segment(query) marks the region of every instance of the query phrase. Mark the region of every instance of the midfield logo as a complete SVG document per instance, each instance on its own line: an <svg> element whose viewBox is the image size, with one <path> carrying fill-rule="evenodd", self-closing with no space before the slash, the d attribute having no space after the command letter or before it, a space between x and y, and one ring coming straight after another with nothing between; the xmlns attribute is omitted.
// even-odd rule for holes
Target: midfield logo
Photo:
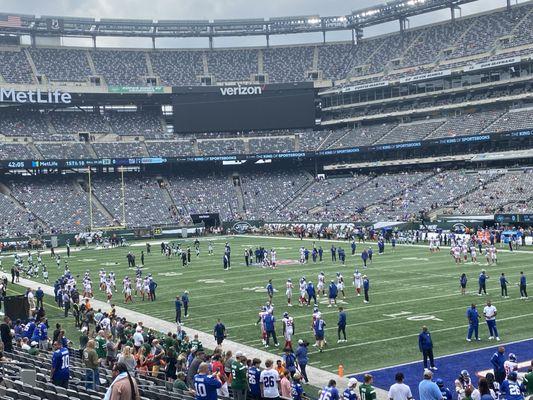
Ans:
<svg viewBox="0 0 533 400"><path fill-rule="evenodd" d="M220 92L222 96L242 96L257 95L261 95L266 86L243 86L239 85L235 87L221 87Z"/></svg>

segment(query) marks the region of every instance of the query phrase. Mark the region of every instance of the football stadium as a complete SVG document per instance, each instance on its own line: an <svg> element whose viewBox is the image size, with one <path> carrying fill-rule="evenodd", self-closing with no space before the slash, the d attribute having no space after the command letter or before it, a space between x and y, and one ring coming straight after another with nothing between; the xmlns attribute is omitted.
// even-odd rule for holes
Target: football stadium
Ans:
<svg viewBox="0 0 533 400"><path fill-rule="evenodd" d="M356 2L326 6L327 14L312 13L290 16L295 6L286 2L275 17L228 16L222 1L201 19L124 18L140 1L127 0L117 19L104 6L83 17L68 0L60 10L42 2L29 14L23 4L0 10L0 398L4 400L275 400L533 400L533 304L527 293L533 277L533 129L533 0L401 0Z"/></svg>

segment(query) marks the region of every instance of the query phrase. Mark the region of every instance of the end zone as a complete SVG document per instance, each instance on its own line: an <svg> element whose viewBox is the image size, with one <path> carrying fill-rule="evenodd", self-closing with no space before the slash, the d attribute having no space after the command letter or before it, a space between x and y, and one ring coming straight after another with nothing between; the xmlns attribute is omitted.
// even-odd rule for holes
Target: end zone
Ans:
<svg viewBox="0 0 533 400"><path fill-rule="evenodd" d="M434 379L438 378L443 379L446 387L453 389L455 380L462 369L469 370L473 383L477 386L478 380L478 376L482 376L491 369L490 359L499 346L504 346L506 356L510 353L516 353L521 370L527 368L533 358L533 339L528 339L506 343L495 343L494 345L483 348L437 357L435 363L438 368L434 373ZM348 376L355 377L362 383L364 374L368 373L373 376L376 387L381 389L386 390L395 382L394 377L397 372L402 372L405 376L405 383L410 386L414 398L419 398L418 388L418 384L422 378L423 366L422 360L415 362L407 363L370 371Z"/></svg>

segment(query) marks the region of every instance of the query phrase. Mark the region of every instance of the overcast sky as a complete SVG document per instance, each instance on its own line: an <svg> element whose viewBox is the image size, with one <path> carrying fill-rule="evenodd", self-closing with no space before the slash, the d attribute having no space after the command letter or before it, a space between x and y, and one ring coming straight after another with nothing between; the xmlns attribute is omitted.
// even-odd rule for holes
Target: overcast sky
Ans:
<svg viewBox="0 0 533 400"><path fill-rule="evenodd" d="M204 19L263 18L279 16L312 15L328 16L345 15L355 10L382 3L385 1L366 0L193 0L0 0L0 11L38 15L77 16L100 18L167 19ZM463 16L474 13L505 6L507 0L479 0L462 7ZM264 38L227 38L215 39L215 46L239 46L264 45ZM321 41L321 33L310 35L293 35L271 38L271 44L282 44ZM137 39L129 40L113 38L109 39L100 39L100 45L138 47L152 45L150 40ZM207 45L207 39L160 40L160 47L203 47ZM411 27L442 20L449 17L449 10L442 11L410 19ZM365 32L366 36L389 32L397 28L397 23L371 28ZM328 40L348 40L350 36L349 32L336 32L328 35ZM78 45L84 43L76 40L64 44ZM519 0L512 0L513 4Z"/></svg>

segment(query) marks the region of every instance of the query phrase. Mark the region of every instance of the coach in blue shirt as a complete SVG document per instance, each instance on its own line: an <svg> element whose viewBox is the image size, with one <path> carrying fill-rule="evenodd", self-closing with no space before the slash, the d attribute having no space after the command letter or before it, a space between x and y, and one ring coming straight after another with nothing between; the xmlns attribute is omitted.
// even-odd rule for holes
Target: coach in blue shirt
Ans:
<svg viewBox="0 0 533 400"><path fill-rule="evenodd" d="M506 372L504 366L506 360L505 355L505 350L503 346L498 347L498 351L493 354L490 361L493 367L494 372L495 380L501 384L506 376Z"/></svg>
<svg viewBox="0 0 533 400"><path fill-rule="evenodd" d="M430 370L426 369L424 372L424 378L419 384L419 400L439 400L443 399L442 393L437 384L431 381L433 374Z"/></svg>
<svg viewBox="0 0 533 400"><path fill-rule="evenodd" d="M182 303L180 297L181 296L176 296L175 304L176 318L176 323L181 323L181 313Z"/></svg>
<svg viewBox="0 0 533 400"><path fill-rule="evenodd" d="M344 307L339 307L338 322L338 343L347 341L346 336L346 313L343 308ZM344 338L342 341L341 338L341 331L342 333Z"/></svg>
<svg viewBox="0 0 533 400"><path fill-rule="evenodd" d="M308 348L307 350L308 343L301 339L298 342L298 347L295 354L300 368L301 373L306 383L310 382L309 381L306 372L306 366L308 362Z"/></svg>
<svg viewBox="0 0 533 400"><path fill-rule="evenodd" d="M520 274L520 280L519 284L520 290L520 299L528 299L527 289L527 285L526 276L525 276L523 271L521 271Z"/></svg>
<svg viewBox="0 0 533 400"><path fill-rule="evenodd" d="M279 345L277 339L275 329L275 318L272 314L268 313L264 318L264 320L265 330L267 335L265 347L268 347L270 338L272 336L275 345L277 346Z"/></svg>
<svg viewBox="0 0 533 400"><path fill-rule="evenodd" d="M473 332L475 336L476 341L479 341L479 319L480 317L477 309L475 304L472 304L470 308L468 309L467 310L466 315L468 320L469 326L468 330L467 339L466 340L470 342Z"/></svg>
<svg viewBox="0 0 533 400"><path fill-rule="evenodd" d="M434 363L433 346L431 335L427 327L428 326L423 326L422 331L419 335L418 339L419 349L423 356L423 362L424 368L428 368L427 362L429 357L430 369L437 370Z"/></svg>

